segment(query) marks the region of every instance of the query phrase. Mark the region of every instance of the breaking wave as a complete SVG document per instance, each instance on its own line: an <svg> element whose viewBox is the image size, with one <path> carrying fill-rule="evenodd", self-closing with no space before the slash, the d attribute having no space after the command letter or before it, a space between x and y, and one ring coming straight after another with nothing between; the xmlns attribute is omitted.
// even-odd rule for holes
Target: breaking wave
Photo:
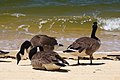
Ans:
<svg viewBox="0 0 120 80"><path fill-rule="evenodd" d="M105 30L112 31L116 30L120 30L120 18L111 18L107 19L101 18L97 18L97 19L99 23L100 25L101 23L101 27L100 28Z"/></svg>

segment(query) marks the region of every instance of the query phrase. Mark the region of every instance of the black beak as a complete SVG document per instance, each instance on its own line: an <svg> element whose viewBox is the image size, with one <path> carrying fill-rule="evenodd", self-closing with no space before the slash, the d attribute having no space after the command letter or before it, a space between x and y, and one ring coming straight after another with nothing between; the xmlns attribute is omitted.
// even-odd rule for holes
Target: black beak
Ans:
<svg viewBox="0 0 120 80"><path fill-rule="evenodd" d="M58 44L58 46L62 46L61 47L65 45L61 44Z"/></svg>
<svg viewBox="0 0 120 80"><path fill-rule="evenodd" d="M21 59L20 53L19 52L16 56L17 60L17 65L18 65Z"/></svg>
<svg viewBox="0 0 120 80"><path fill-rule="evenodd" d="M17 60L17 66L19 64L20 60Z"/></svg>

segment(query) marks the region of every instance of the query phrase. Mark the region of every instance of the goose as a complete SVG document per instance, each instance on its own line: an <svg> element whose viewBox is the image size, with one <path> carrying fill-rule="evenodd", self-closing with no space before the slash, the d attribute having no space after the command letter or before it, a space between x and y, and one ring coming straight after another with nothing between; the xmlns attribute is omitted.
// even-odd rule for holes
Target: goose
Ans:
<svg viewBox="0 0 120 80"><path fill-rule="evenodd" d="M23 56L24 54L25 49L28 54L30 50L31 49L36 46L42 46L43 47L45 51L54 50L54 47L57 46L64 46L62 44L58 44L56 39L54 37L50 37L46 35L35 35L30 41L26 40L27 41L23 42L20 48L20 50L16 55L17 61L17 65Z"/></svg>
<svg viewBox="0 0 120 80"><path fill-rule="evenodd" d="M93 22L92 30L91 37L83 37L79 38L73 42L70 46L68 46L67 50L62 51L65 52L74 52L78 51L78 53L72 54L78 56L78 59L77 64L79 65L80 64L79 61L80 57L83 56L89 55L90 57L90 64L92 64L93 54L94 52L98 50L101 44L101 43L100 39L95 36L95 34L97 30L98 26L97 27L97 22Z"/></svg>
<svg viewBox="0 0 120 80"><path fill-rule="evenodd" d="M58 55L59 54L53 51L44 51L43 47L39 46L35 46L37 47L32 48L29 53L29 59L31 60L31 64L34 69L38 69L49 70L58 70L62 67L67 66L64 64L68 64L69 66L69 63L60 56Z"/></svg>

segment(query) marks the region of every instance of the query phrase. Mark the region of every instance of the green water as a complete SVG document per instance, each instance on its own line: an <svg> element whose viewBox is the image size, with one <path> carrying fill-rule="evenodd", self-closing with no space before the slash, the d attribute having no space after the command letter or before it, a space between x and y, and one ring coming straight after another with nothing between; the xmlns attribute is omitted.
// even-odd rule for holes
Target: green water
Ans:
<svg viewBox="0 0 120 80"><path fill-rule="evenodd" d="M90 36L91 32L91 27L93 22L96 21L98 22L98 30L96 34L101 40L102 41L102 45L100 49L97 51L119 51L120 47L120 32L119 34L120 28L120 9L119 4L120 6L120 0L0 0L0 49L5 49L9 50L14 49L18 49L22 42L26 40L30 40L35 34L45 34L51 36L56 37L58 41L59 42L65 45L63 48L59 48L58 50L63 50L75 40L80 37L86 36Z"/></svg>

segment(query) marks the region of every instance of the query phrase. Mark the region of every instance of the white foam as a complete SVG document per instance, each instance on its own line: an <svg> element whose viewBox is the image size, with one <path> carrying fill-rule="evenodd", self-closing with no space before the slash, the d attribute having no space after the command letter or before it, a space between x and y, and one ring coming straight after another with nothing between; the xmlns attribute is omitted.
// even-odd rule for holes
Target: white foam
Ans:
<svg viewBox="0 0 120 80"><path fill-rule="evenodd" d="M51 29L55 23L54 21L50 26L49 29Z"/></svg>
<svg viewBox="0 0 120 80"><path fill-rule="evenodd" d="M17 31L22 28L24 31L28 32L30 25L23 24L19 26L18 26L17 30L16 28Z"/></svg>
<svg viewBox="0 0 120 80"><path fill-rule="evenodd" d="M37 27L40 29L41 29L43 24L47 23L49 21L45 20L40 22L39 23L40 26Z"/></svg>
<svg viewBox="0 0 120 80"><path fill-rule="evenodd" d="M65 32L66 26L67 25L63 25L62 32Z"/></svg>
<svg viewBox="0 0 120 80"><path fill-rule="evenodd" d="M10 15L13 16L18 17L16 18L23 16L27 16L25 14L19 13L14 13Z"/></svg>
<svg viewBox="0 0 120 80"><path fill-rule="evenodd" d="M102 25L100 28L102 29L111 31L116 30L120 30L120 18L108 18L110 19L97 18L98 21L100 25L101 23Z"/></svg>

